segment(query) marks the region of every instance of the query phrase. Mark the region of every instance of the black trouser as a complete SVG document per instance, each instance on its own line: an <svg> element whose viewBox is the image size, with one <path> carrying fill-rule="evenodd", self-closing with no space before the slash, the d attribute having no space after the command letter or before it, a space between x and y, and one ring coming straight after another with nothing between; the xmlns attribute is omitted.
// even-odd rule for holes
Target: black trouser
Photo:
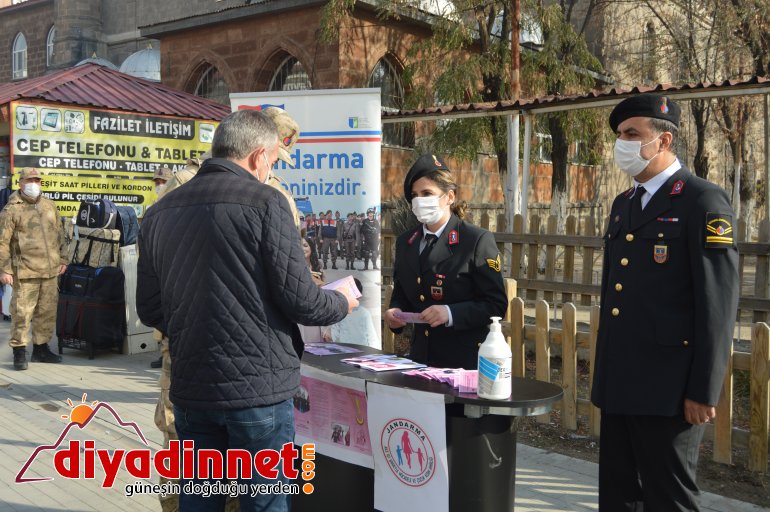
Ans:
<svg viewBox="0 0 770 512"><path fill-rule="evenodd" d="M599 510L605 512L643 512L700 511L695 497L699 493L695 477L700 444L705 426L695 426L686 422L683 417L635 416L601 414L599 482Z"/></svg>

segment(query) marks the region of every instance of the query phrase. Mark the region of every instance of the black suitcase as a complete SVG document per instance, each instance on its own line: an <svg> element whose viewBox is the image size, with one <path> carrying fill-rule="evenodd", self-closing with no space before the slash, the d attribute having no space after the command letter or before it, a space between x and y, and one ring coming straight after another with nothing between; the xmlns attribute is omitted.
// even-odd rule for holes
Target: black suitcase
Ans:
<svg viewBox="0 0 770 512"><path fill-rule="evenodd" d="M62 353L64 347L88 351L89 359L93 359L97 348L114 348L121 352L126 329L124 290L125 277L121 269L114 267L104 267L94 268L81 265L70 265L61 279L57 311L56 333L58 338L59 353Z"/></svg>

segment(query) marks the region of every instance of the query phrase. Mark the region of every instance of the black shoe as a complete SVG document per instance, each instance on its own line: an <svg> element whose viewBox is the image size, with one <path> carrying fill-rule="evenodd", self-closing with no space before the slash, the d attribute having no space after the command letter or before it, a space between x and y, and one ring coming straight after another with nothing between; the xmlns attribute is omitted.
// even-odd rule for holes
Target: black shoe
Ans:
<svg viewBox="0 0 770 512"><path fill-rule="evenodd" d="M324 262L323 269L327 269L327 264L328 263Z"/></svg>
<svg viewBox="0 0 770 512"><path fill-rule="evenodd" d="M155 360L150 363L151 368L157 369L162 367L162 356Z"/></svg>
<svg viewBox="0 0 770 512"><path fill-rule="evenodd" d="M334 263L333 262L332 269L337 270L336 263Z"/></svg>
<svg viewBox="0 0 770 512"><path fill-rule="evenodd" d="M26 359L26 349L23 347L17 347L13 348L14 362L14 370L24 370L28 369L28 363Z"/></svg>
<svg viewBox="0 0 770 512"><path fill-rule="evenodd" d="M375 263L372 268L374 270L379 270L379 269L376 265Z"/></svg>
<svg viewBox="0 0 770 512"><path fill-rule="evenodd" d="M39 345L33 345L33 352L31 358L31 362L55 363L59 363L62 361L62 357L50 351L48 344L43 344Z"/></svg>
<svg viewBox="0 0 770 512"><path fill-rule="evenodd" d="M12 319L10 315L7 315L3 314L3 321L10 322Z"/></svg>

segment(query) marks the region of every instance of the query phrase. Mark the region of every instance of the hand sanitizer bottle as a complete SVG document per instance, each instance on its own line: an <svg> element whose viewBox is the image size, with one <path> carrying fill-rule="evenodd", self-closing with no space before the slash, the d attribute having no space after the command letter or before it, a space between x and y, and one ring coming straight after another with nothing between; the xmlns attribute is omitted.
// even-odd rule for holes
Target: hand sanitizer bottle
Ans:
<svg viewBox="0 0 770 512"><path fill-rule="evenodd" d="M491 317L492 322L489 328L489 333L486 339L479 349L478 356L478 388L477 393L480 398L489 399L508 399L511 394L511 375L512 353L510 348L501 332L500 317Z"/></svg>

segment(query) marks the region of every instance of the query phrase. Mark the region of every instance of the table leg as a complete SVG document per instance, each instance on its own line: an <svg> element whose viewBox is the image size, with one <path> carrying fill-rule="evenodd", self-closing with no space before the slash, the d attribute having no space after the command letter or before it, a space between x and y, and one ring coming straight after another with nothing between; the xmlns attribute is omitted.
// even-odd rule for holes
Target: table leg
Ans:
<svg viewBox="0 0 770 512"><path fill-rule="evenodd" d="M450 411L451 405L447 410L447 433L450 499L450 512L509 512L514 509L515 493L516 443L517 423L513 417L491 415L474 418L464 417L458 410Z"/></svg>

